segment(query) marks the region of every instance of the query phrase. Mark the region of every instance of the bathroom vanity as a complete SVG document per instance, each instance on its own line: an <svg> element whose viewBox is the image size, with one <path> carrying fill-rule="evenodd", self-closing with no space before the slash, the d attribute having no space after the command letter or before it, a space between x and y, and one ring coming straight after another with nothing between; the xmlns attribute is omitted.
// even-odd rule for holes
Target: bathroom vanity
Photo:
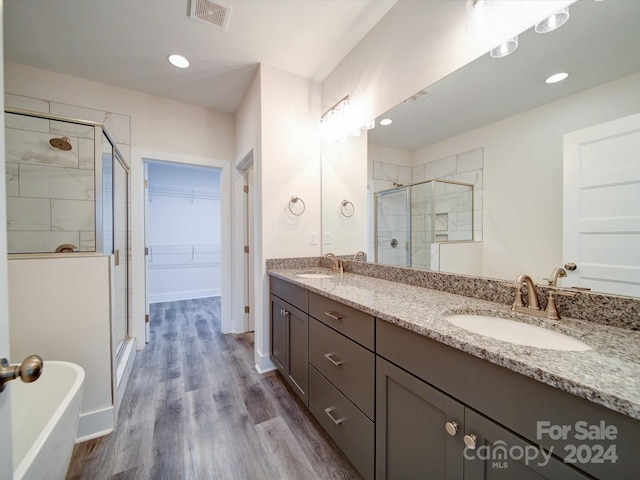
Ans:
<svg viewBox="0 0 640 480"><path fill-rule="evenodd" d="M308 268L270 269L273 361L317 420L366 479L455 478L539 478L562 479L601 478L636 479L640 461L635 451L640 439L640 388L636 379L640 364L640 336L637 332L571 319L552 322L512 313L505 305L351 273L327 273L326 278L299 278ZM584 341L593 348L587 351L556 351L511 344L469 332L444 320L451 313L489 313L506 318L514 318L560 331Z"/></svg>

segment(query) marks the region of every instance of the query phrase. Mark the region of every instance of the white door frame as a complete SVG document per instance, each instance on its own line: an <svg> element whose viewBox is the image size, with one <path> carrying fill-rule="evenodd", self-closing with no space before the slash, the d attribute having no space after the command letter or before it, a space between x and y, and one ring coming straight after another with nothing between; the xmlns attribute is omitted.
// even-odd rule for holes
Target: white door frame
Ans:
<svg viewBox="0 0 640 480"><path fill-rule="evenodd" d="M247 191L243 191L243 203L242 207L243 217L243 247L248 247L248 252L243 252L243 270L236 270L242 277L244 295L241 308L249 307L250 313L244 315L244 319L242 331L253 331L255 328L255 293L254 289L255 279L255 227L254 223L255 219L254 197L255 187L253 169L254 164L253 149L236 165L236 169L243 179L243 190L246 186Z"/></svg>
<svg viewBox="0 0 640 480"><path fill-rule="evenodd" d="M195 166L214 167L221 169L221 211L222 275L222 286L221 325L222 333L229 333L234 331L232 308L233 303L232 288L232 266L231 177L231 163L227 161L178 153L157 151L146 149L132 148L131 159L131 181L132 187L131 204L132 216L131 220L132 262L132 301L133 335L137 338L145 338L145 311L148 300L145 289L147 281L145 277L144 236L145 195L144 190L144 160L162 161ZM138 348L143 348L145 342L137 342Z"/></svg>

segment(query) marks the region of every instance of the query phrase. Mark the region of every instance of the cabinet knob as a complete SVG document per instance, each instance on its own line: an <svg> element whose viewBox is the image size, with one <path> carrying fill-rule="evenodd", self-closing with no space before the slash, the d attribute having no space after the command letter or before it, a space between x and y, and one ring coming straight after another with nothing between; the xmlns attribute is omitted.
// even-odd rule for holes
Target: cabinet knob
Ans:
<svg viewBox="0 0 640 480"><path fill-rule="evenodd" d="M290 312L284 309L281 309L280 311L281 315L283 315L284 316L289 315Z"/></svg>
<svg viewBox="0 0 640 480"><path fill-rule="evenodd" d="M473 434L468 434L463 437L463 438L465 446L470 449L475 449L477 445L478 440L476 436Z"/></svg>
<svg viewBox="0 0 640 480"><path fill-rule="evenodd" d="M445 422L445 428L447 433L451 436L455 436L458 430L458 425L455 421Z"/></svg>
<svg viewBox="0 0 640 480"><path fill-rule="evenodd" d="M574 271L577 269L577 265L573 262L569 262L564 265L565 270Z"/></svg>

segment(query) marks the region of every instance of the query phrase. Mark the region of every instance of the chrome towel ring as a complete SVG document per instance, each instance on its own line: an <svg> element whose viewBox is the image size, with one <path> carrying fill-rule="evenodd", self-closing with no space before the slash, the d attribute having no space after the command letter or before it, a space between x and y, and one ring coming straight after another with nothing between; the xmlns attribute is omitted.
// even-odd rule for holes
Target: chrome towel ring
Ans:
<svg viewBox="0 0 640 480"><path fill-rule="evenodd" d="M355 208L352 202L349 201L345 199L343 199L341 203L340 211L341 213L344 217L348 218L352 217L355 212Z"/></svg>
<svg viewBox="0 0 640 480"><path fill-rule="evenodd" d="M305 210L306 207L304 202L301 198L296 196L292 196L289 202L288 207L289 211L295 216L299 216L303 214ZM299 208L294 208L294 206L298 204L299 201L301 204L301 209Z"/></svg>

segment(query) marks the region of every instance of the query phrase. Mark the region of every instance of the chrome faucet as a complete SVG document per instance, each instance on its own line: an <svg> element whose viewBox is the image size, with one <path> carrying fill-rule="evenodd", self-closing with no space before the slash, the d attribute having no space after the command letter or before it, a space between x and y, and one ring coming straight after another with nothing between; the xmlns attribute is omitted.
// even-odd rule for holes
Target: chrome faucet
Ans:
<svg viewBox="0 0 640 480"><path fill-rule="evenodd" d="M340 259L338 259L336 255L332 253L326 253L325 257L332 260L333 262L332 270L341 273L343 273L343 267L342 263Z"/></svg>
<svg viewBox="0 0 640 480"><path fill-rule="evenodd" d="M359 256L360 257L363 257L363 261L366 261L366 253L363 251L359 251L355 254L354 255L352 261L358 261Z"/></svg>
<svg viewBox="0 0 640 480"><path fill-rule="evenodd" d="M558 278L562 278L567 277L567 274L565 269L560 267L556 267L552 272L551 276L548 278L543 279L547 281L549 286L557 286L557 282Z"/></svg>

